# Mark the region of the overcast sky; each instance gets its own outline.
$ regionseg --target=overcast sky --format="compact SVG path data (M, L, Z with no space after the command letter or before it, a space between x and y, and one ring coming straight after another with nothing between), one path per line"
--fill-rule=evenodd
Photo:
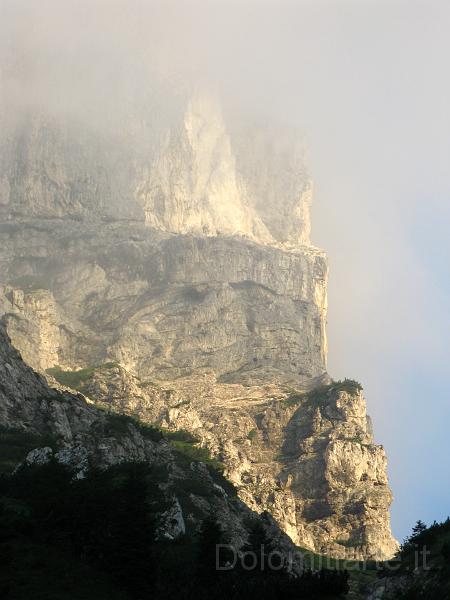
M336 378L351 377L363 382L378 441L386 446L394 495L393 532L402 540L416 520L444 519L450 511L450 407L448 387L450 212L450 2L434 0L375 0L293 1L281 0L173 1L113 0L0 0L0 47L3 57L0 82L14 95L15 102L45 102L76 110L100 99L101 110L113 98L139 96L151 71L178 80L214 83L224 97L251 114L301 129L306 136L316 191L313 215L313 241L328 252L331 267L329 294L329 371Z

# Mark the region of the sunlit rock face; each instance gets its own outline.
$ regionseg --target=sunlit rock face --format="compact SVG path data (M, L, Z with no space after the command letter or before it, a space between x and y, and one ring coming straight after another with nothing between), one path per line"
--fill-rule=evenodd
M149 168L138 187L137 195L145 210L147 223L165 231L205 236L218 235L241 235L263 243L309 244L310 229L309 214L311 195L311 182L305 168L302 149L295 139L284 134L278 138L265 131L247 129L230 135L217 100L206 95L196 95L189 102L182 121L164 137L155 161Z
M44 218L61 218L140 221L160 231L198 236L241 236L260 243L297 245L309 244L310 223L309 214L312 184L305 167L303 147L293 134L248 126L237 128L227 124L217 99L213 95L197 93L169 117L160 109L155 114L144 112L141 119L131 118L120 123L98 125L78 118L26 111L10 116L8 107L4 107L0 118L3 134L0 149L0 215Z
M389 556L395 548L389 525L390 491L386 481L384 451L372 443L362 397L331 395L327 409L313 403L295 408L288 398L330 380L326 372L327 259L322 251L311 245L309 214L312 186L304 161L302 146L293 133L247 124L223 110L214 96L198 93L172 103L168 112L158 104L112 123L59 114L24 111L10 119L4 109L0 116L3 134L0 143L0 307L11 339L28 363L41 372L56 366L69 370L111 363L118 366L103 372L103 379L90 381L85 393L114 407L173 428L182 427L194 432L226 464L228 476L238 485L241 498L255 510L269 510L297 544L346 557Z

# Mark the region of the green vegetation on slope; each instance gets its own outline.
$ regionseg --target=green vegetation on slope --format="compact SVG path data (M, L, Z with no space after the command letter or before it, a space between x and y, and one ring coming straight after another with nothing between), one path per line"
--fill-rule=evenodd
M23 460L30 451L38 446L42 447L47 446L53 448L57 448L57 438L50 436L40 436L20 430L12 429L7 429L0 426L0 473L7 473L13 471L17 464Z
M181 429L174 431L162 428L156 425L143 422L133 416L106 410L98 405L97 408L105 413L105 419L103 427L103 434L118 437L122 437L130 434L130 426L135 427L141 434L145 438L149 439L154 442L165 440L171 445L176 461L182 466L186 467L192 462L202 462L213 469L222 472L224 467L222 463L212 457L208 449L200 446L200 439L189 432Z
M319 386L313 389L308 392L291 394L285 401L286 405L291 406L296 406L304 402L307 402L315 406L323 407L327 405L329 401L331 392L345 392L352 395L359 393L363 389L361 384L355 380L347 379L335 381L329 384Z
M145 438L155 442L161 441L164 437L163 430L155 425L143 422L132 416L107 410L97 405L97 409L105 413L105 417L102 434L120 438L130 434L130 426L135 427L141 434Z
M442 600L450 598L450 517L445 522L439 523L435 522L428 528L422 521L418 521L411 534L403 544L397 557L398 561L394 564L394 568L388 564L382 571L381 575L385 577L406 577L406 581L401 586L391 597L397 600Z
M94 374L97 370L110 369L117 367L117 363L111 362L107 362L107 363L73 371L71 370L64 370L57 366L46 370L47 373L53 377L62 385L73 389L83 393L84 387L86 383Z

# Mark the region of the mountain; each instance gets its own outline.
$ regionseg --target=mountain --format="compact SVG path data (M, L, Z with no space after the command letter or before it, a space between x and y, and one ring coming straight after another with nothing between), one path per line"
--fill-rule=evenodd
M225 475L236 485L240 498L256 512L269 511L294 543L341 558L387 558L398 548L390 530L389 511L392 496L387 481L385 452L374 440L361 388L355 381L333 382L326 371L327 260L323 251L310 244L310 206L313 187L305 165L304 150L295 133L247 121L222 108L216 96L199 92L152 103L112 124L66 114L24 109L11 115L4 105L0 119L5 132L0 143L0 306L9 336L29 365L107 407L175 431L182 428L195 435L225 467Z

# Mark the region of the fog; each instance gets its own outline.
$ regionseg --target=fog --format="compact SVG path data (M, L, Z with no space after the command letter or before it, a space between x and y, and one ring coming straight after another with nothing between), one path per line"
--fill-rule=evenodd
M138 1L0 0L1 97L12 112L14 107L43 106L50 111L65 112L113 127L125 113L137 111L166 89L178 90L181 95L196 86L210 86L219 91L226 104L238 107L242 114L301 130L306 138L316 191L313 218L313 242L328 252L331 270L329 294L329 371L334 378L352 377L363 382L378 441L387 447L394 496L393 517L394 534L403 539L417 518L428 522L446 517L450 507L450 456L447 430L450 414L447 386L449 325L450 129L450 85L447 62L450 55L450 5L444 1L255 1Z

